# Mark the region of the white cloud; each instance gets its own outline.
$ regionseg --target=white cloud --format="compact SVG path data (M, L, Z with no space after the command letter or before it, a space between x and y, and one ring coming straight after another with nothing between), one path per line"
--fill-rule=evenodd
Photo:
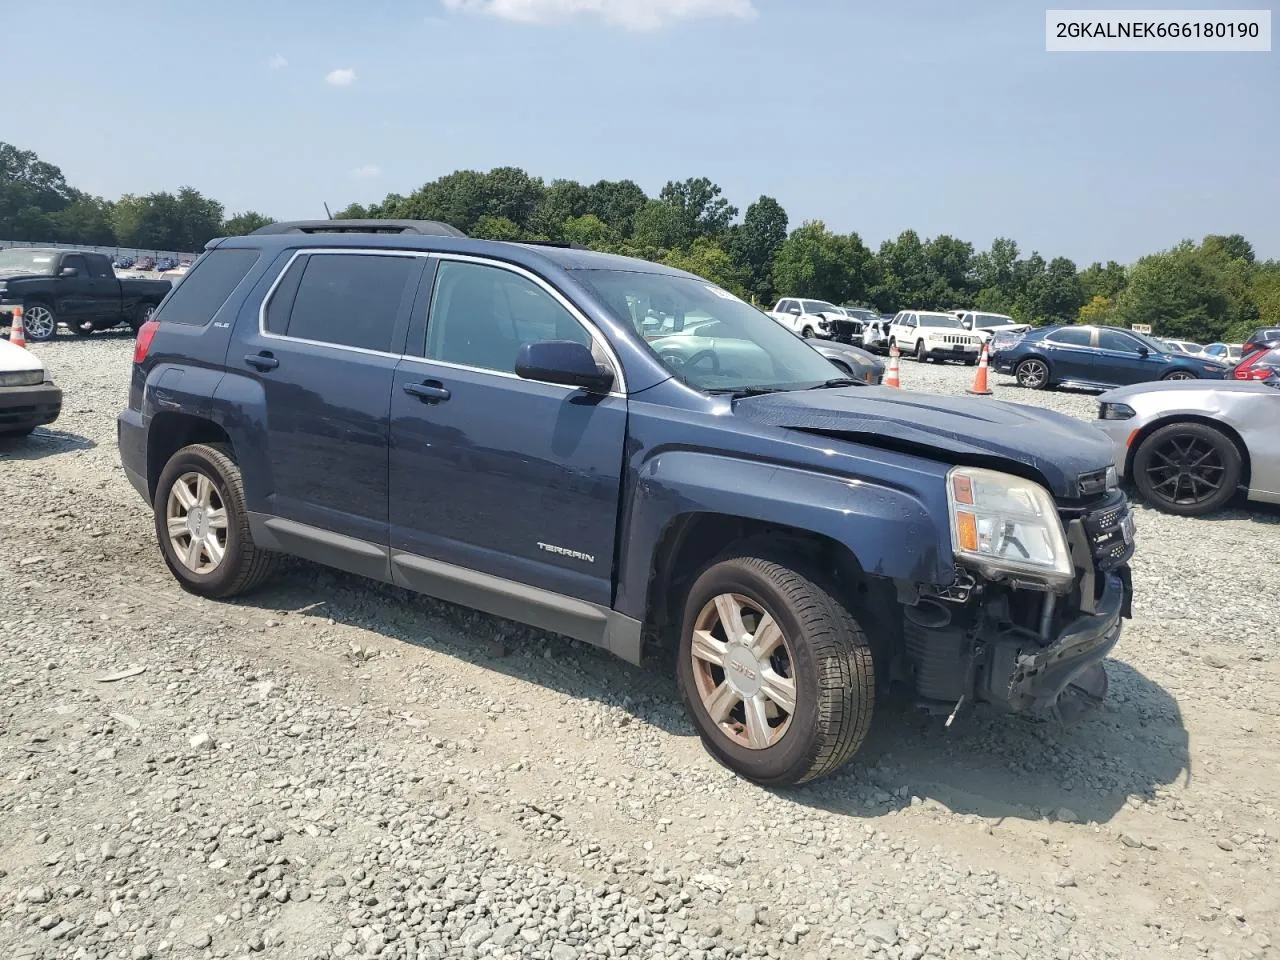
M727 17L751 19L758 15L752 0L441 0L446 9L483 14L525 23L543 23L579 15L595 16L610 24L637 30L653 30L673 22L698 18Z
M272 69L281 69L288 66L288 60L282 55L278 53L272 56L267 62L269 67Z
M334 86L350 86L356 79L356 73L354 69L348 68L339 68L331 71L327 74L325 79L328 84Z
M381 175L381 170L377 165L367 164L354 169L350 172L352 177L358 179L370 179L375 178Z

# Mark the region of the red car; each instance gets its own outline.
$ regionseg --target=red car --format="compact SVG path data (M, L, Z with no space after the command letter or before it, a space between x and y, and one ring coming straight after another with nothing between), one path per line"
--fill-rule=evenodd
M1280 373L1280 340L1273 340L1262 344L1260 349L1256 349L1245 355L1244 359L1233 368L1230 374L1230 379L1239 380L1265 380L1274 375Z

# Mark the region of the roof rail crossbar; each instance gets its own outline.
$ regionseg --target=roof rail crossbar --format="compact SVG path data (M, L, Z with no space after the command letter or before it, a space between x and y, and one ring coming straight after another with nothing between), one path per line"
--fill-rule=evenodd
M437 221L396 219L334 219L329 220L289 221L271 224L254 230L251 235L284 234L322 234L327 233L350 234L408 234L465 238L466 234L451 225Z
M508 241L527 245L544 246L567 249L582 250L588 250L591 248L576 242L548 240L520 240L516 241Z

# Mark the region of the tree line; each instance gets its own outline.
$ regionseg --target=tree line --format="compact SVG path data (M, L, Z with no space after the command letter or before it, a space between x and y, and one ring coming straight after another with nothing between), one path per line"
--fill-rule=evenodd
M766 307L780 296L807 297L879 310L974 308L1007 314L1034 324L1084 322L1150 325L1158 335L1200 341L1241 340L1259 324L1280 324L1280 261L1258 261L1249 242L1240 235L1212 235L1145 256L1130 265L1094 262L1080 270L1070 258L1025 254L1013 239L996 238L986 250L947 234L924 239L911 229L871 250L856 233L834 233L821 221L807 221L792 229L786 212L776 199L763 195L740 212L706 176L668 182L654 198L630 179L583 184L563 178L547 182L513 166L487 171L459 170L429 182L409 195L389 194L379 204L347 206L336 217L428 219L446 222L479 239L569 241L593 249L656 260L698 274ZM58 168L27 152L0 142L0 237L194 251L214 236L245 233L272 221L253 210L224 219L224 207L191 188L108 201L71 188Z

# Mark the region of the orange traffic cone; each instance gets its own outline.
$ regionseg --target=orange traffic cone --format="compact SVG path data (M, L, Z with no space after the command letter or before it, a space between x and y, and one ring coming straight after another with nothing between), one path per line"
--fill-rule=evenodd
M900 355L895 341L890 347L888 368L882 382L883 387L901 388L900 378L899 363Z
M9 342L14 345L25 348L27 344L25 337L23 322L23 308L19 306L14 308L12 315Z
M988 345L984 342L981 348L981 352L973 387L965 391L972 395L992 395L993 391L989 388L988 379L989 368L988 359Z

